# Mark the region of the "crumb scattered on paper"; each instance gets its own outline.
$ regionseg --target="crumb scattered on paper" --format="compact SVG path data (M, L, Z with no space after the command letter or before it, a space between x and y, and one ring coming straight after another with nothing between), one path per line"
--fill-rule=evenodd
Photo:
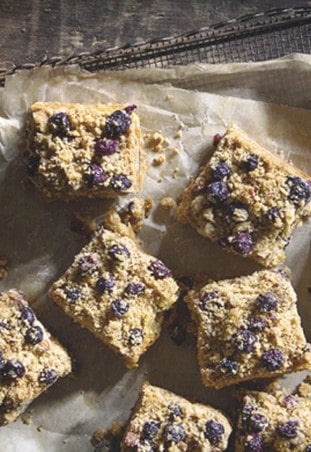
M165 197L160 200L160 204L163 208L167 210L174 209L175 209L177 205L176 202L173 198L169 197Z
M26 425L30 425L32 422L32 417L30 413L24 413L22 416L22 422Z
M155 133L147 134L145 136L145 144L146 148L150 149L154 152L163 152L166 150L170 143L170 141L159 132L153 132Z
M166 160L166 157L162 154L158 156L153 159L153 165L155 166L159 166L163 164Z

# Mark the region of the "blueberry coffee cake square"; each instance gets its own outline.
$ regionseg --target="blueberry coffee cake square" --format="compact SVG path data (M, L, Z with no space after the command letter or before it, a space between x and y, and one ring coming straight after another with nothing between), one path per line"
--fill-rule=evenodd
M110 104L75 104L56 102L36 102L30 109L28 124L26 163L28 176L44 197L49 200L58 199L68 200L79 197L93 198L98 197L109 197L132 192L140 192L145 168L144 155L141 145L141 136L139 116L135 113L136 105Z
M236 431L236 439L235 452L260 451L269 451L274 452L295 450L293 451L307 452L311 452L311 378L309 375L305 380L297 389L293 394L276 384L272 385L264 391L253 391L247 392L243 395Z
M218 410L210 406L192 402L167 390L145 383L142 388L141 392L123 439L121 448L122 452L135 451L139 452L150 451L216 451L220 452L227 449L228 441L232 429L228 419Z
M90 241L75 258L73 263L67 271L51 288L50 295L54 301L62 307L64 311L83 327L87 328L101 340L123 357L128 367L134 367L138 365L139 358L158 337L160 333L164 312L174 304L178 296L178 287L172 276L171 272L161 260L146 253L134 238L123 234L122 229L115 231L101 227Z
M0 294L0 425L4 425L16 419L27 407L33 400L60 378L71 372L71 362L67 353L62 347L49 333L37 318L34 312L28 304L23 294L15 289Z
M284 374L303 369L311 369L311 350L305 339L296 305L297 298L294 290L288 278L278 271L263 270L247 276L243 276L232 279L196 285L188 294L185 299L198 329L197 347L202 383L217 389L247 380L261 378L271 378L277 375Z
M310 192L311 186L311 178L298 169L258 145L236 126L231 126L222 138L217 136L213 155L206 165L202 167L197 177L192 178L180 197L177 209L177 218L183 223L188 223L203 236L222 245L227 250L242 256L251 258L266 267L272 267L285 261L285 249L295 228L311 214Z

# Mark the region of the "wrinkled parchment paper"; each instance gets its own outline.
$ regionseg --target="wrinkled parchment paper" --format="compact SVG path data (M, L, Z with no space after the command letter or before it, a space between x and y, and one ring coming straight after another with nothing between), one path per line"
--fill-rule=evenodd
M75 68L42 68L33 72L22 72L8 79L5 88L0 93L0 196L1 200L0 253L9 257L10 265L8 276L0 282L0 290L16 287L25 292L41 319L69 350L76 362L75 377L60 380L29 407L33 423L25 426L21 420L0 429L0 450L11 452L68 452L91 451L90 438L95 429L108 427L114 420L127 418L144 379L184 395L230 411L232 389L215 391L203 387L200 382L195 349L190 346L176 346L165 333L144 356L138 369L127 371L121 360L89 333L74 323L45 296L51 284L66 269L86 241L70 230L71 213L75 211L95 217L104 213L111 201L76 201L70 204L59 202L45 204L30 186L24 182L21 136L26 111L33 102L41 100L77 102L121 102L137 104L144 133L160 131L171 142L165 153L167 161L157 168L151 164L156 154L147 151L148 169L142 193L154 199L155 209L139 234L145 246L174 270L186 274L201 272L218 279L250 273L260 267L250 261L228 254L216 245L208 242L189 227L176 222L173 214L164 210L157 202L166 195L176 198L192 174L210 154L213 134L224 132L228 125L235 123L273 152L283 151L285 156L306 172L311 172L311 56L294 55L270 62L226 65L194 65L163 70L156 68L94 75L82 72ZM311 284L310 266L311 260L310 246L311 228L309 223L296 231L287 251L287 263L292 271L292 279L299 296L299 309L307 338L311 342L311 296L307 289ZM283 383L292 387L302 380L304 372L286 377ZM122 205L132 197L128 196L120 201ZM175 136L178 130L182 130L181 137Z

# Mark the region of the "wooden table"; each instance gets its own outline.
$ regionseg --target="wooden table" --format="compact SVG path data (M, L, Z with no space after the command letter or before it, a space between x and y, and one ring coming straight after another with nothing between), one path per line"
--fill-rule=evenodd
M222 0L78 0L0 0L0 70L16 65L38 62L47 57L56 56L67 56L84 51L93 51L122 45L127 43L167 36L192 30L243 15L280 7L284 8L289 7L300 6L302 2L297 0Z

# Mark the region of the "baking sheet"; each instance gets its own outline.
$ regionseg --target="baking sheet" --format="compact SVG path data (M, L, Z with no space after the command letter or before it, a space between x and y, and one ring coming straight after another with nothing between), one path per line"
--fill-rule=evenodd
M273 152L282 152L299 167L311 174L311 114L310 105L311 81L310 74L311 56L294 55L288 58L265 63L224 65L195 65L164 70L147 69L103 74L88 74L73 68L45 68L32 72L22 72L8 79L5 89L0 92L0 194L3 218L0 223L0 253L10 258L9 275L0 282L0 290L16 287L24 291L45 324L70 351L76 362L75 377L60 380L30 406L32 424L24 425L21 420L0 430L1 451L91 451L90 437L97 428L108 427L113 420L127 418L144 379L178 393L227 410L231 404L231 389L216 391L202 387L200 382L195 348L176 346L165 333L144 356L138 369L128 371L117 357L89 333L74 323L45 296L51 284L70 264L74 256L86 241L70 230L71 213L75 211L95 217L105 212L111 201L78 201L68 204L58 201L46 205L24 179L22 134L26 110L34 102L40 100L78 102L125 102L137 104L144 133L160 132L171 142L165 151L166 162L156 168L151 162L157 154L147 150L148 168L142 195L154 198L155 208L139 234L145 246L175 271L184 273L203 272L216 279L250 273L259 267L250 261L228 254L217 245L208 242L189 227L176 222L174 215L158 205L163 196L177 197L190 176L209 155L214 134L224 132L228 125L235 123ZM292 271L292 278L299 297L299 307L307 338L311 342L310 296L306 288L311 286L310 255L311 222L297 230L287 250L287 263ZM303 372L286 378L285 383L292 386L302 380ZM119 202L124 205L132 196L127 196Z

